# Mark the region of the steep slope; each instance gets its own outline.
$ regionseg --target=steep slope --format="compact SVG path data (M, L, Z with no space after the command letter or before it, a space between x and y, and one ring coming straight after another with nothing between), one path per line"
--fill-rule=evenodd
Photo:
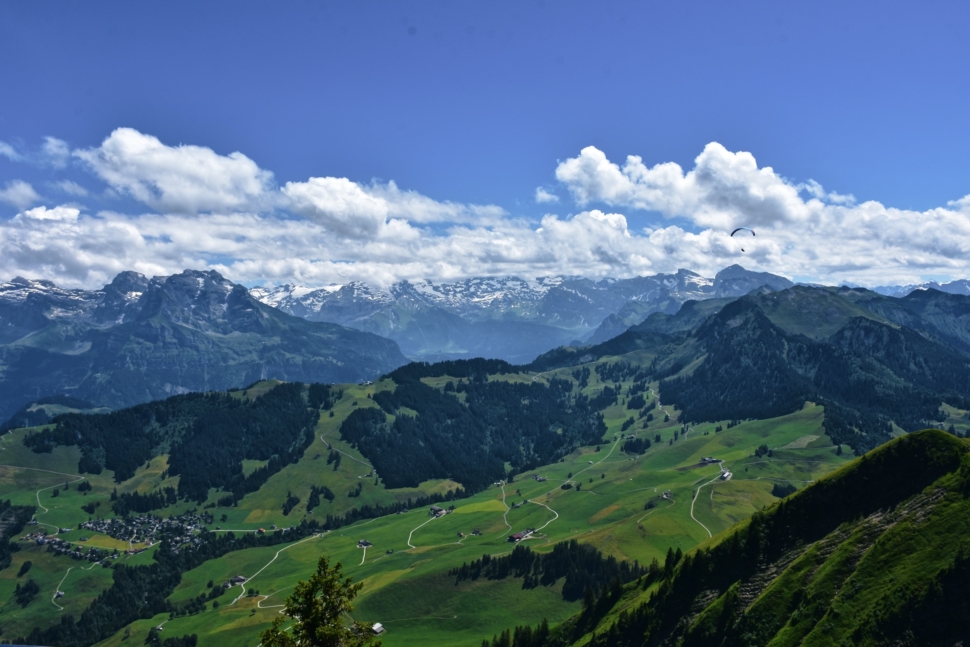
M970 352L970 296L946 293L935 289L929 289L914 291L901 298L891 298L878 295L871 291L842 289L839 293L846 298L851 299L868 310L896 324L925 332L939 340L965 352Z
M0 348L0 419L5 419L25 403L47 395L65 394L115 409L178 393L231 388L266 378L326 382L371 379L406 362L395 343L371 334L331 324L310 322L257 302L244 287L233 284L214 272L188 272L146 281L137 301L129 288L130 276L116 279L114 301L108 288L96 304L74 318L46 318L46 325ZM99 311L112 325L98 322Z
M728 305L693 331L680 345L692 344L689 354L670 349L654 364L655 376L667 379L660 384L663 399L683 409L683 419L690 421L773 417L799 409L807 400L826 404L826 431L836 442L848 444L861 453L889 439L894 424L907 430L919 429L940 418L939 408L944 401L959 406L970 401L970 358L912 330L895 327L862 317L855 317L828 339L817 341L800 334L792 334L774 324L762 310L760 297L745 297Z
M672 553L665 564L625 589L608 590L543 644L578 644L614 647L720 645L953 645L970 636L970 596L965 581L970 572L966 540L970 527L970 460L966 443L940 431L930 430L903 437L868 454L834 474L759 513L678 560Z

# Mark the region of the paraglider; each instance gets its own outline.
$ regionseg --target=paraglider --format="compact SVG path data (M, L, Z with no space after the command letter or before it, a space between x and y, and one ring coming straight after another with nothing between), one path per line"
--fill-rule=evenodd
M733 237L739 232L743 231L750 232L752 237L756 236L755 231L747 227L739 227L734 230L729 236ZM744 248L742 248L741 251L744 252Z

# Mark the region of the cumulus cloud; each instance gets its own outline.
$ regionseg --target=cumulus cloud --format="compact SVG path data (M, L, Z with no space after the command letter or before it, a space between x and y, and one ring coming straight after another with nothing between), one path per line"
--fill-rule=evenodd
M610 161L603 152L591 146L558 165L555 175L580 205L599 202L612 206L657 212L668 218L681 218L704 230L698 239L669 229L650 233L649 240L656 242L673 234L684 244L701 247L723 258L740 252L740 242L726 236L733 227L748 226L758 229L758 239L745 242L745 261L754 261L766 270L819 280L839 281L847 279L874 282L906 278L918 280L921 273L938 273L961 276L970 274L970 264L966 260L970 247L970 198L949 202L950 207L919 211L894 209L874 201L857 204L853 196L828 192L814 180L795 185L768 167L759 168L753 154L731 151L711 142L695 160L695 167L686 172L676 163L661 163L649 168L638 156L628 156L622 166Z
M240 153L224 156L199 146L169 146L131 129L118 129L99 147L73 153L113 189L128 194L147 205L146 213L86 212L71 204L34 206L37 197L22 205L18 216L0 223L0 277L19 274L53 279L67 286L97 287L125 268L151 275L174 273L185 268L217 269L236 281L320 285L358 280L384 285L402 279L450 280L477 275L518 275L526 278L559 274L621 277L691 269L708 276L733 263L802 280L867 284L910 283L930 275L970 276L970 195L927 211L903 210L830 192L811 180L796 184L757 162L750 153L728 151L718 144L708 144L687 171L675 163L646 164L637 156L617 165L592 146L558 165L555 177L580 206L575 213L550 213L533 223L497 207L440 201L389 182L362 183L339 177L315 177L274 187L273 176ZM654 212L650 227L630 227L630 211ZM736 225L756 228L757 238L740 241L728 235ZM81 195L79 187L62 182L56 186L70 195Z
M113 189L128 195L154 209L187 213L223 210L253 210L264 206L270 192L273 178L270 172L260 169L255 162L240 152L234 152L226 156L220 155L209 148L191 145L167 146L154 136L143 134L131 128L118 128L96 148L73 151L74 155L84 162Z
M3 189L0 189L0 201L13 205L19 209L22 209L40 200L41 198L29 183L21 180L14 180L7 183Z
M535 202L539 204L555 203L559 203L559 196L550 192L543 187L536 187L535 194Z
M608 160L603 152L591 146L582 150L579 156L560 163L556 170L556 178L564 184L579 204L583 205L594 202L659 212L665 216L687 218L699 225L726 228L740 224L765 225L792 221L805 217L805 204L799 196L799 187L789 184L769 167L759 169L754 156L746 152L730 152L718 143L709 143L695 161L695 167L686 174L677 163L667 162L648 167L639 156L628 156L622 167Z
M39 221L76 222L80 213L80 209L64 205L49 209L45 206L41 206L21 212L14 217L14 222Z
M367 238L387 234L389 224L397 235L410 223L426 224L436 223L495 224L508 215L503 209L490 205L467 205L450 202L439 202L413 191L401 191L393 181L386 184L374 183L362 185L345 178L316 177L304 182L287 182L281 192L287 199L284 206L319 223L330 232L353 238Z

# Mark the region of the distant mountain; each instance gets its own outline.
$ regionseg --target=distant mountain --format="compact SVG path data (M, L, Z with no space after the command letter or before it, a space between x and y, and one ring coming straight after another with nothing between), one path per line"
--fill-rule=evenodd
M962 409L970 408L970 297L930 290L916 291L903 298L886 297L865 289L799 286L780 291L757 290L742 298L689 301L675 314L656 313L620 335L600 344L575 348L560 348L540 356L529 367L539 372L637 352L635 363L650 363L649 378L659 380L662 399L682 410L681 420L691 422L771 418L799 410L807 400L826 405L826 432L835 442L848 444L860 453L887 441L900 428L907 431L923 428L946 418L939 410L943 402Z
M942 284L935 282L930 282L916 285L896 286L880 286L873 288L873 291L886 296L899 297L905 296L915 291L931 289L953 294L970 295L970 280L966 279L961 279Z
M231 283L216 272L186 271L180 274L150 279L130 271L118 275L106 288L96 291L64 290L46 281L15 280L0 286L0 420L5 420L22 405L50 395L67 395L107 407L118 408L179 393L237 387L265 378L314 382L369 380L406 362L395 342L374 335L332 324L306 321L260 303L242 286Z
M737 297L763 286L778 290L793 285L784 277L749 271L737 265L721 270L713 280L687 270L630 279L606 279L598 281L573 277L554 277L528 281L515 277L474 278L452 283L438 284L428 281L397 283L384 290L358 283L314 289L286 285L271 289L254 288L250 291L259 300L294 315L317 321L328 321L385 336L398 342L406 355L415 359L434 360L480 356L522 363L530 361L543 352L580 338L594 344L616 336L654 312L674 313L684 301L731 296Z

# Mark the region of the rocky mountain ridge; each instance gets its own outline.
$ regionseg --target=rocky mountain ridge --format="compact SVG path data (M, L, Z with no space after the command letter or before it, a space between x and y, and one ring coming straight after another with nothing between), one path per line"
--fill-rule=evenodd
M517 277L481 277L446 283L400 281L387 288L376 288L359 282L316 289L287 285L271 288L252 288L251 293L260 301L309 320L333 322L395 339L410 358L432 360L481 356L498 358L513 362L527 362L549 349L577 340L597 343L620 333L655 312L674 313L684 301L740 296L764 285L779 291L793 285L788 279L767 273L751 272L735 264L710 279L683 268L675 273L622 279L594 279L560 276L528 280Z
M151 279L130 271L118 275L110 284L97 291L63 290L49 282L19 279L0 285L0 419L5 419L22 405L46 396L66 395L90 401L96 405L117 408L179 393L237 387L265 378L311 382L343 382L373 379L407 362L392 340L330 323L307 321L258 302L247 289L213 272L187 270L179 274Z

